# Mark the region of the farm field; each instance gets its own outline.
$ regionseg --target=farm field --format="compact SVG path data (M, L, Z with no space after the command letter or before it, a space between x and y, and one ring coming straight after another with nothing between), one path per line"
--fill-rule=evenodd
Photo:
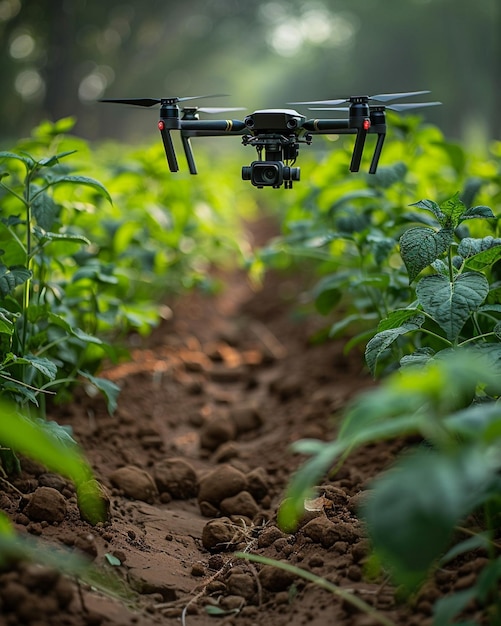
M110 495L110 522L93 527L80 519L72 484L25 459L22 474L9 485L2 481L2 510L7 511L18 532L74 548L86 555L102 575L98 582L81 581L78 586L43 566L22 565L1 573L2 624L105 625L113 626L167 624L205 625L304 624L319 625L431 624L432 604L441 596L470 586L486 559L482 552L462 556L436 572L434 579L409 601L402 602L385 576L370 577L368 541L356 511L377 474L388 467L406 444L404 440L368 445L353 453L334 477L322 481L297 531L284 533L276 525L277 510L292 474L302 459L290 453L290 444L299 438L332 439L337 429L335 416L351 396L374 385L357 352L344 356L341 341L313 345L308 341L318 322L314 317L300 318L292 305L303 286L292 276L270 273L262 290L252 291L245 276L238 272L225 276L226 288L219 296L189 295L173 304L173 316L132 351L132 360L104 370L103 375L123 388L113 417L108 414L103 398L91 398L81 390L70 404L50 410L48 418L71 426L99 480ZM236 552L262 555L306 570L364 601L370 614L313 583L284 571L238 558Z

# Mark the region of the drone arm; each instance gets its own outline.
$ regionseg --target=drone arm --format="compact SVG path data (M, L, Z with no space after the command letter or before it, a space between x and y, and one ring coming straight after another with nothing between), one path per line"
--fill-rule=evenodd
M247 130L245 123L239 120L181 120L180 125L181 130L190 132L194 136L203 136L204 133L208 133L209 135L242 134L243 131Z
M198 173L197 170L192 149L191 147L190 136L186 133L182 131L181 134L181 138L190 174L195 175Z
M380 132L378 135L377 141L375 149L371 163L369 171L370 174L375 174L377 169L378 164L384 142L386 134L384 132Z
M357 172L359 171L364 148L366 138L367 134L367 129L363 127L357 128L356 138L351 160L350 169L351 172Z
M158 127L160 131L168 163L171 172L177 172L179 169L174 147L170 133L165 124L163 120L159 120Z
M302 127L309 132L316 134L348 134L355 133L357 129L350 128L349 121L348 119L311 119L304 122Z

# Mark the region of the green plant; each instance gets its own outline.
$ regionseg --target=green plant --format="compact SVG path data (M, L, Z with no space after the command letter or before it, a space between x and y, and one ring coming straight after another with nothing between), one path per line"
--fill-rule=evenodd
M501 407L497 401L485 401L485 389L497 398L501 392L501 366L470 347L450 350L423 365L405 368L388 376L380 386L356 397L345 410L337 438L331 442L304 440L294 444L295 451L310 456L292 479L279 512L278 520L282 528L291 531L303 514L305 499L311 496L311 490L325 474L335 475L335 470L353 450L366 444L398 437L420 436L424 444L402 455L388 472L374 479L366 502L360 512L379 560L397 583L409 591L415 591L434 570L458 555L477 549L485 550L490 558L474 586L464 592L442 599L436 606L436 626L452 623L441 618L459 613L473 597L485 606L495 625L501 622L501 607L497 593L501 570L496 541L501 512L501 485L499 481L501 437ZM458 530L472 512L478 516L468 535L458 536Z
M379 324L376 334L366 346L366 360L371 372L375 373L379 361L384 357L395 360L395 354L391 354L391 347L412 334L414 343L411 354L407 354L400 360L401 364L408 365L416 361L423 362L441 350L473 344L497 357L501 327L498 317L501 312L501 305L499 284L491 268L501 257L501 239L489 235L481 237L470 237L464 223L477 218L494 220L495 216L490 208L483 205L467 208L457 194L439 205L432 200L424 200L411 205L432 213L435 218L423 226L419 226L406 230L400 238L400 252L408 272L410 283L431 266L434 272L421 277L415 287L416 301L407 306L390 312ZM400 343L400 353L409 347Z
M386 379L380 387L356 398L345 412L337 438L332 442L303 441L295 444L295 450L311 456L292 480L279 513L279 521L284 529L293 528L303 512L304 502L312 487L355 448L371 442L418 434L425 444L403 455L389 472L376 479L367 502L361 511L377 556L397 582L408 590L415 590L434 569L463 553L478 549L486 551L490 559L472 588L440 600L435 607L435 626L450 624L472 599L484 606L492 624L501 624L501 599L497 593L501 576L501 560L497 553L496 535L501 513L501 493L499 451L501 447L501 396L500 292L496 264L501 257L501 240L477 226L470 229L482 236L473 237L465 225L480 219L494 226L495 217L491 209L483 205L467 208L457 194L440 204L426 200L411 205L432 213L433 218L420 220L424 225L405 230L400 238L400 251L411 284L417 279L414 302L392 311L380 322L377 334L367 343L366 360L373 374L382 359L401 369ZM481 521L469 533L467 540L454 539L456 530L474 512Z
M68 302L67 293L70 284L74 285L79 279L76 255L79 248L91 245L86 237L67 228L64 223L64 206L57 196L58 191L69 186L85 186L111 202L111 198L102 184L91 178L72 174L60 163L73 152L65 152L38 160L26 153L0 152L0 159L10 167L0 174L1 207L0 242L2 251L0 269L0 331L1 341L0 366L1 392L14 397L21 404L44 406L44 395L73 382L78 374L86 376L86 368L94 368L89 348L96 345L111 355L111 348L85 328L96 324L89 324L89 309L84 316L79 310L88 300L88 294L82 289L79 299ZM103 381L102 389L107 395L112 409L116 390ZM100 382L94 377L93 384Z
M493 144L489 153L479 155L445 139L437 128L422 124L418 118L400 118L394 116L390 133L386 141L384 159L375 176L349 173L349 150L344 150L342 145L334 150L330 147L324 159L306 166L311 184L297 189L294 195L283 198L281 212L283 223L283 234L272 241L256 255L253 268L257 274L269 267L286 267L296 262L317 277L317 283L310 291L312 304L327 319L325 330L319 338L347 337L346 350L371 338L379 321L395 310L406 307L413 298L413 291L399 253L398 241L411 222L424 222L423 217L416 212L412 213L406 208L416 197L437 198L439 205L461 188L461 200L467 208L484 203L494 207L501 201L500 144ZM489 228L475 227L474 238L493 234Z

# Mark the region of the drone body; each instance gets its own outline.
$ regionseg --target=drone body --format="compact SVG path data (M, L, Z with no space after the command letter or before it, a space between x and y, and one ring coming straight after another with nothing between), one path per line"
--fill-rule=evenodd
M199 113L220 113L243 109L189 107L180 109L178 103L189 100L217 96L199 96L183 98L145 99L106 99L101 102L129 104L145 107L160 104L160 119L158 123L170 171L177 172L179 167L170 131L179 131L190 173L198 174L190 142L192 137L241 135L243 144L255 147L259 158L249 165L242 168L242 180L250 180L255 187L292 188L293 181L300 180L300 167L293 167L299 153L300 144L311 144L314 135L340 134L356 134L350 169L353 173L359 171L367 134L377 134L377 140L369 170L372 175L376 172L386 133L385 108L400 111L420 107L438 105L439 102L385 105L371 102L383 103L395 99L424 94L429 91L421 91L373 96L355 96L348 99L290 103L296 105L322 105L311 109L328 111L343 110L348 112L348 117L339 119L310 119L293 109L266 109L254 111L243 120L205 120L199 118ZM342 108L335 106L346 103L350 106Z

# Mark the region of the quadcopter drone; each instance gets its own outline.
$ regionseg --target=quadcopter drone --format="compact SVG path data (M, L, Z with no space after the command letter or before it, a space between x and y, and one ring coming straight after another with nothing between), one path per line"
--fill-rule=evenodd
M404 111L415 108L439 105L439 102L385 104L393 100L430 93L428 90L402 93L382 94L371 96L356 96L331 100L288 103L292 105L311 105L310 110L326 111L347 110L348 117L340 119L310 119L293 109L270 109L256 110L242 120L214 120L200 119L199 113L222 113L245 109L239 108L203 108L195 106L180 108L179 103L204 98L219 97L225 94L206 96L160 98L104 99L100 102L115 103L147 107L160 104L160 119L158 123L170 171L177 172L179 168L172 138L171 131L179 131L190 174L198 174L190 142L191 137L241 135L243 144L256 147L258 158L249 165L242 168L242 179L251 181L255 187L292 188L293 181L300 181L300 168L294 166L299 153L300 144L311 144L314 135L345 134L356 135L350 167L351 172L359 172L367 134L377 134L377 140L369 170L370 175L376 172L386 133L386 121L385 110Z

